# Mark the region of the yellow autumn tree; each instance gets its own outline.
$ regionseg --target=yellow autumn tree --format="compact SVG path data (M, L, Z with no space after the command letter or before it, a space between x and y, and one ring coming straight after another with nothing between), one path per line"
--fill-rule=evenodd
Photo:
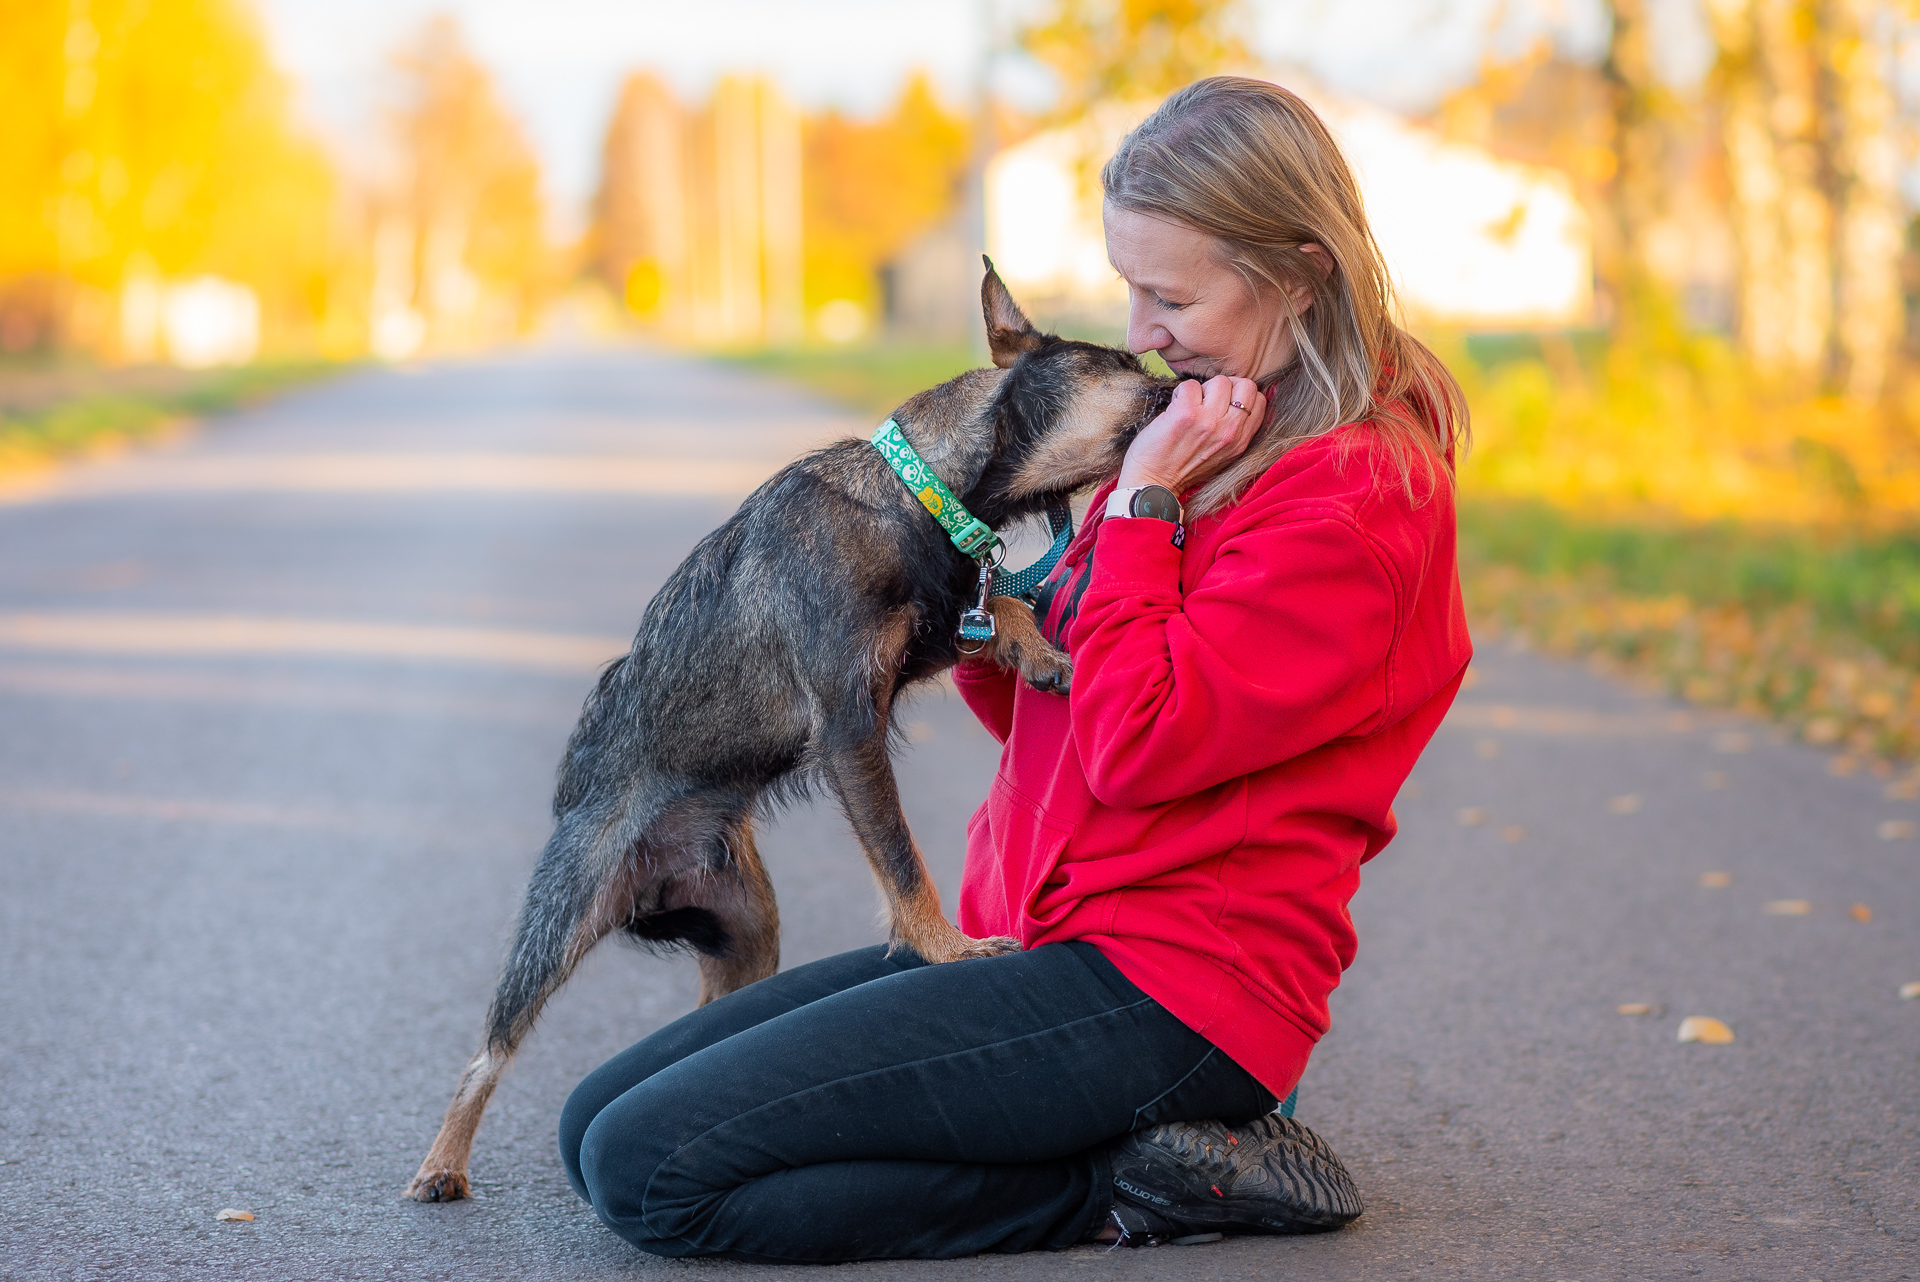
M400 174L386 198L376 233L375 311L403 304L425 323L427 337L441 346L503 338L530 326L542 293L551 282L552 260L545 237L539 163L522 127L498 97L490 73L472 56L453 18L434 17L394 59L400 88L392 123L400 154ZM375 315L376 343L385 318Z
M285 83L271 65L254 17L234 0L0 0L0 84L5 86L6 113L0 122L0 345L16 349L61 343L113 350L114 295L131 274L181 277L209 271L247 283L260 295L267 339L284 343L308 340L326 306L333 255L334 182L323 153L293 125Z
M1250 58L1241 32L1246 16L1241 0L1057 0L1048 15L1018 32L1020 45L1055 71L1063 90L1054 112L1059 119L1074 119L1099 102L1156 100L1193 81L1246 64Z
M973 132L965 118L943 107L924 73L910 78L893 106L878 119L860 120L832 110L804 122L804 232L805 292L809 309L844 298L876 311L879 267L918 236L954 213L963 198Z

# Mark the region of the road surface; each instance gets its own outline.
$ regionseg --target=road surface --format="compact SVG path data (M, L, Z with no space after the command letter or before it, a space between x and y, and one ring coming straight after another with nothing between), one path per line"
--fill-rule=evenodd
M600 350L366 373L215 424L169 447L80 466L0 495L0 1270L3 1278L510 1279L817 1276L816 1271L654 1261L605 1232L565 1186L553 1145L556 1113L573 1083L604 1058L692 1005L693 965L604 946L550 1008L480 1132L472 1201L428 1207L399 1199L475 1040L510 918L545 829L554 763L596 665L623 648L644 602L686 550L762 476L806 446L868 425L775 385L666 355ZM1474 680L1401 797L1402 837L1369 868L1354 910L1363 945L1303 1086L1301 1114L1345 1156L1369 1203L1356 1225L1328 1237L851 1267L856 1278L1898 1278L1920 1273L1920 1003L1897 992L1920 977L1920 810L1899 785L1735 719L1695 711L1484 640ZM813 807L786 813L761 840L780 897L789 965L880 939L877 895L839 816ZM966 818L989 784L996 749L937 685L916 700L898 766L914 824L952 904ZM1679 1043L1686 1016L1723 1020L1733 1044Z

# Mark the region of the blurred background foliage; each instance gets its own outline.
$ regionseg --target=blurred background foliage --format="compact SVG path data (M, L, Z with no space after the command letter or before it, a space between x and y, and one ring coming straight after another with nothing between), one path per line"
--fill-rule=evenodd
M374 137L325 141L304 123L244 0L0 0L0 191L0 467L131 436L364 357L391 360L472 351L541 332L625 332L725 355L873 414L977 360L977 253L989 246L1042 320L1110 342L1122 332L1085 195L1103 148L1169 90L1220 70L1266 75L1303 89L1362 158L1382 243L1409 219L1387 180L1401 155L1456 177L1411 197L1437 220L1503 182L1521 195L1471 229L1476 253L1520 272L1552 209L1579 287L1544 311L1449 310L1417 277L1448 245L1401 254L1408 319L1460 375L1474 412L1475 448L1460 466L1463 573L1483 643L1520 637L1660 682L1686 698L1773 715L1845 756L1911 755L1920 743L1920 267L1912 205L1915 118L1902 86L1920 17L1910 0L1604 0L1605 40L1576 55L1545 37L1520 47L1489 37L1480 73L1419 120L1385 119L1253 54L1252 5L1223 0L1036 0L995 30L983 56L1047 69L1051 105L1023 110L984 91L953 102L916 74L875 114L800 106L768 75L728 74L693 92L672 79L671 57L628 78L605 122L598 189L578 232L564 233L527 132L453 18L432 19L387 54L386 104ZM1680 82L1660 71L1662 6L1692 5L1711 45L1707 73ZM1047 224L1054 259L1036 258L1027 224Z

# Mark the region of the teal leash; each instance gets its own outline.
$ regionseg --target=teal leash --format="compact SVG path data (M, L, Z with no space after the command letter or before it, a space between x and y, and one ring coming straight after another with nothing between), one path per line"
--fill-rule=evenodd
M1034 593L1062 558L1074 534L1070 509L1063 504L1049 508L1047 515L1054 538L1047 552L1034 564L1018 572L1000 575L994 554L1004 552L1004 543L992 529L972 515L905 438L894 419L888 418L871 435L870 442L915 497L948 534L955 547L979 563L979 578L976 603L962 615L958 633L963 654L977 653L995 634L994 618L986 606L991 595L1012 596L1035 605Z

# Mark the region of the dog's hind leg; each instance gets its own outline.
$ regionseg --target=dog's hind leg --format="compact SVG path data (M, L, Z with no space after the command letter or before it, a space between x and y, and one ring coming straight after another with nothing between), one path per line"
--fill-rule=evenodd
M565 981L588 951L629 916L632 890L625 877L595 877L588 839L563 822L549 841L530 881L506 964L488 1014L486 1045L466 1066L435 1140L404 1195L425 1202L458 1200L469 1195L467 1169L475 1136L491 1095L548 998Z
M927 961L937 963L1018 951L1020 942L1009 937L975 939L964 934L943 915L939 895L902 810L887 743L887 731L899 662L913 633L914 618L903 610L888 621L876 648L872 692L874 719L866 734L823 745L822 768L868 858L888 905L891 943L908 946Z
M637 915L624 927L629 934L646 943L684 945L696 953L701 979L699 1002L701 1006L777 972L779 959L779 918L773 888L755 846L750 815L743 814L727 822L712 842L711 856L696 871L680 875L664 891L657 909Z
M780 935L778 911L774 891L755 844L751 816L742 816L726 836L731 858L730 874L714 878L702 896L705 905L717 915L728 938L723 950L699 953L698 961L701 983L699 1001L702 1005L775 973L779 967Z

